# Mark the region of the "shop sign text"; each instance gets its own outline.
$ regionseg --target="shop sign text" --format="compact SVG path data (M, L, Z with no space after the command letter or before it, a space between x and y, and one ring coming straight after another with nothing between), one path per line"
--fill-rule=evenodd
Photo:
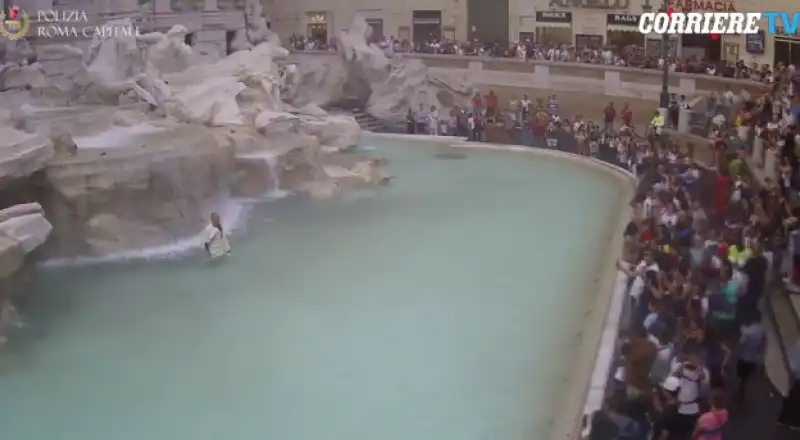
M553 8L573 8L596 9L627 9L630 4L630 0L550 0L549 6Z
M735 3L730 1L708 0L668 0L668 6L684 12L695 11L736 12Z

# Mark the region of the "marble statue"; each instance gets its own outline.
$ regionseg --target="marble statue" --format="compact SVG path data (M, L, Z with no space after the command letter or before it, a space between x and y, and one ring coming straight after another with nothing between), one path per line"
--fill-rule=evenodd
M41 170L48 195L45 210L54 228L43 253L59 257L106 255L138 247L159 245L202 229L209 211L230 194L258 197L276 190L307 192L315 197L336 196L338 185L323 169L327 160L342 151L351 150L359 141L361 129L351 116L332 115L315 105L297 106L289 101L300 85L297 67L286 63L288 52L267 25L257 1L247 6L247 47L213 63L201 64L184 39L187 30L178 24L165 33L154 32L141 35L95 36L85 53L75 46L49 45L39 49L44 58L73 66L66 74L54 75L2 95L10 109L0 108L0 190L4 181L19 182ZM130 27L134 21L126 19L109 22L109 26ZM20 65L3 66L4 77Z
M202 64L184 41L187 30L178 24L165 33L153 32L142 35L95 36L86 52L72 46L48 45L37 50L38 59L57 60L74 67L48 77L35 58L15 54L20 60L5 63L0 71L6 88L1 100L9 106L0 108L0 189L24 181L35 172L44 173L47 219L53 227L44 252L53 256L104 255L136 247L157 245L203 228L210 208L230 193L254 198L273 190L305 191L316 197L332 197L350 185L386 183L390 177L375 161L335 159L336 168L328 162L341 152L352 150L359 141L361 130L352 116L327 114L324 106L351 99L372 113L388 120L419 104L436 105L443 109L470 96L473 90L465 79L453 78L409 59L387 58L381 48L367 43L371 30L362 18L340 36L340 56L324 58L328 64L288 62L289 54L269 28L258 1L248 0L246 7L247 27L245 31L247 46L216 62ZM9 256L27 252L31 245L8 244ZM128 18L109 22L110 26L133 26ZM41 245L36 239L23 242Z
M264 14L263 8L259 0L246 0L244 3L244 8L245 28L238 31L231 45L234 51L246 50L265 42L270 41L280 46L280 39L278 35L270 29L270 25Z
M385 184L390 178L373 160L360 160L351 152L360 140L361 128L352 116L330 114L318 105L331 84L367 102L372 85L386 80L388 60L365 43L370 28L361 25L344 37L346 52L324 82L307 81L300 67L287 61L289 54L269 27L258 0L246 0L246 27L240 36L244 41L233 54L211 63L202 63L184 40L187 30L178 24L165 33L151 32L140 35L95 35L86 50L74 45L38 45L34 54L25 43L5 44L0 61L0 195L9 200L25 193L39 202L14 205L0 211L0 346L21 321L14 306L14 297L21 292L30 252L50 258L101 257L167 243L201 232L210 212L219 211L232 196L258 198L293 192L307 193L314 198L330 198L355 185ZM110 21L107 25L121 27L152 24L150 7L144 4L141 16ZM313 98L302 102L304 93Z
M149 45L145 50L145 57L159 73L164 74L182 71L194 64L192 48L184 42L187 34L186 28L181 25L174 25L165 35L158 32L149 33L137 38L137 42Z
M253 45L257 45L265 42L273 38L273 34L263 14L263 9L260 0L245 0L245 15L246 33L248 42Z
M77 92L82 94L81 101L111 104L117 104L119 97L130 92L142 100L153 106L158 106L169 97L169 89L161 79L159 74L146 57L147 46L163 42L165 37L159 33L146 35L142 37L121 34L115 36L96 33L85 57L85 68ZM133 26L131 19L111 20L107 25L111 27L124 28Z
M386 121L402 120L409 109L416 109L420 104L427 108L435 106L445 117L454 105L467 106L476 89L468 78L441 70L433 71L424 65L421 60L396 56L390 59L386 56L385 51L376 45L367 43L371 29L363 18L357 17L349 28L339 36L339 57L309 57L297 66L295 93L290 97L296 105L312 103L325 107L345 103L356 103L373 116Z
M0 91L6 90L21 89L36 87L42 87L48 83L41 65L36 60L36 55L24 38L17 40L3 39L0 43Z

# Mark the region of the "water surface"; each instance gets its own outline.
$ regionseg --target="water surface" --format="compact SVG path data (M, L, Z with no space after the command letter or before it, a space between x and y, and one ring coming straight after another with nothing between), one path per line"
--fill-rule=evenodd
M587 290L617 217L619 187L611 180L572 165L528 155L469 151L465 159L434 159L435 150L375 140L376 153L389 157L396 180L388 187L353 192L335 201L314 202L292 199L264 205L251 212L248 230L233 241L234 255L224 264L212 268L196 256L177 261L141 262L44 271L30 292L25 310L31 324L0 363L0 431L9 440L330 440L526 440L542 438L575 355L576 337L593 293Z

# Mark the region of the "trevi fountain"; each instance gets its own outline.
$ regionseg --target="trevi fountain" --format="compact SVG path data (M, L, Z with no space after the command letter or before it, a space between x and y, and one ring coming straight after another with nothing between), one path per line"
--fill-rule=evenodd
M409 108L466 106L476 90L466 76L426 67L419 58L387 55L367 42L371 28L360 18L338 37L337 54L292 56L269 29L258 2L248 0L233 52L215 61L185 44L184 27L134 36L95 37L85 49L75 45L7 43L0 73L0 407L1 437L16 440L250 440L254 439L439 440L542 438L547 429L563 440L578 425L580 409L558 402L583 402L597 345L587 349L600 327L584 332L574 323L604 323L607 296L596 294L607 270L609 244L619 231L633 185L621 173L552 153L516 154L497 146L458 145L459 139L364 133L353 115L367 114L388 128L403 119ZM204 255L202 233L214 211L231 237L233 254L212 264ZM123 18L105 25L127 27L134 23Z
M351 115L327 113L324 108L356 100L389 118L401 118L409 106L438 104L437 91L448 90L451 99L468 101L472 88L461 79L432 78L418 60L387 59L381 50L366 43L370 29L362 18L340 36L340 56L316 63L290 64L279 37L269 30L258 2L247 2L245 28L236 37L238 51L214 63L201 63L184 40L187 31L178 24L166 33L155 32L137 36L96 36L86 52L72 46L52 44L31 49L22 42L7 42L6 63L0 67L0 195L0 277L2 281L0 331L4 336L17 318L13 298L24 292L24 277L31 262L50 260L98 260L132 251L158 247L190 237L201 231L211 211L222 210L236 198L254 199L292 193L327 199L352 186L380 184L388 175L379 159L350 153L361 137L361 129ZM47 76L35 59L43 54L68 66L66 74ZM129 19L107 22L108 27L133 28Z

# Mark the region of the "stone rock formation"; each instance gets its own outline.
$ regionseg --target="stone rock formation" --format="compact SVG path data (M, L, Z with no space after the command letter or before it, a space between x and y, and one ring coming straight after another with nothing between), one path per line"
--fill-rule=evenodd
M449 110L457 105L468 108L476 90L474 86L451 74L440 72L432 72L419 59L399 58L392 64L390 74L381 82L372 84L372 93L366 107L367 111L378 119L396 121L403 120L409 109L414 110L422 106L428 111L434 105L442 117L449 115Z
M0 210L0 347L6 343L8 334L13 328L21 325L21 320L12 302L14 296L20 294L20 284L18 276L26 261L26 255L32 252L46 241L52 229L51 224L45 219L42 207L36 203L28 203L14 206Z
M255 1L247 10L249 48L212 63L198 65L191 48L184 43L185 28L176 24L167 34L153 33L137 36L96 36L87 54L68 46L49 46L42 50L48 59L65 60L69 72L33 84L17 85L2 97L14 102L12 111L0 109L0 128L0 179L19 180L40 171L38 198L53 225L53 233L44 248L47 255L56 257L103 256L135 248L161 245L199 232L211 211L218 210L230 196L256 198L282 191L298 191L321 197L334 196L341 187L325 170L326 161L358 144L361 131L353 117L329 114L316 105L294 106L284 101L300 87L295 69L285 63L288 52L277 43ZM108 24L121 27L133 25L128 18Z
M402 59L388 60L379 48L366 44L371 29L360 19L340 38L342 51L323 68L313 65L296 66L287 62L288 53L270 29L258 0L247 0L240 51L205 65L184 41L186 29L178 24L165 34L154 32L141 35L96 35L86 52L69 45L45 45L33 53L24 41L5 45L0 72L0 344L10 329L21 322L10 298L19 292L27 255L35 250L50 257L105 256L128 250L162 245L200 232L211 211L218 211L233 197L262 198L289 191L304 192L316 198L334 198L349 186L382 184L391 179L379 160L346 153L358 145L361 130L353 117L329 114L320 107L350 99L389 119L420 103L444 108L470 96L471 87ZM152 22L148 17L109 21L108 26L125 28Z
M29 176L35 172L44 168L49 160L53 157L54 153L53 145L49 138L42 134L36 133L27 133L8 126L3 126L3 121L0 121L0 189L8 182Z
M356 105L379 119L390 121L402 120L409 109L416 109L421 105L428 110L434 105L443 117L449 114L449 110L456 105L468 106L476 88L465 79L443 72L433 72L423 64L421 60L396 56L389 60L383 50L376 45L367 43L371 29L363 18L356 18L351 26L339 36L337 56L304 57L297 67L297 90L291 97L296 105L316 104L323 107L337 105Z

